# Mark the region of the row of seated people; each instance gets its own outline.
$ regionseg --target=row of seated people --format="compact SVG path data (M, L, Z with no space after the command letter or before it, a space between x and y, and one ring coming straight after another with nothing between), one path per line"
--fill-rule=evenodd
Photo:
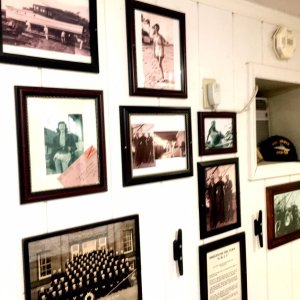
M68 272L68 271L72 272L76 270L77 271L84 269L87 269L92 268L98 265L101 266L103 263L108 264L112 264L119 263L123 263L127 261L124 253L122 250L120 255L118 251L114 252L112 249L110 252L106 251L97 250L88 253L76 255L71 261L67 260L65 264L65 271Z
M118 270L114 275L111 271L107 278L103 273L103 277L100 280L96 277L86 282L81 281L77 284L73 282L71 289L67 283L64 287L58 286L51 286L47 289L41 288L38 299L41 300L84 300L87 294L92 293L96 299L100 299L105 296L113 292L116 292L127 288L131 286L129 278L128 278L130 274L126 274L124 268L122 273L118 275Z
M65 284L67 281L69 284L78 283L80 280L85 281L91 279L89 278L97 277L99 280L102 275L103 274L107 275L111 272L115 273L117 270L120 274L124 268L127 274L130 270L130 264L128 260L123 260L119 261L115 261L114 263L104 263L90 267L75 269L72 271L61 272L57 273L57 276L52 276L51 282L55 284Z
M42 287L38 293L38 300L69 300L79 300L84 299L85 295L90 292L94 294L97 299L108 294L113 290L114 292L126 288L130 286L129 275L133 272L133 268L130 265L128 260L124 258L118 259L117 260L113 259L113 264L109 265L112 261L104 263L104 262L99 261L90 267L90 265L85 266L81 265L77 267L72 271L67 267L66 271L62 272L61 269L54 271L51 277L50 287L46 288ZM74 259L70 262L69 260L67 265L74 264Z

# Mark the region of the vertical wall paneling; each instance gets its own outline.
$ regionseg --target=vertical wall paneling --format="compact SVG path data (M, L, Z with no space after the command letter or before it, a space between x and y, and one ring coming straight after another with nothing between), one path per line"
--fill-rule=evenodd
M0 64L0 132L2 140L0 152L2 170L1 176L0 228L2 239L0 254L0 278L1 282L0 299L24 300L23 268L21 238L136 213L140 216L143 300L200 300L198 246L241 231L246 233L248 300L295 300L300 298L299 275L299 241L295 241L272 250L267 249L266 205L265 190L267 186L300 180L299 166L295 163L291 168L272 166L261 172L251 161L255 160L254 104L248 111L237 115L237 130L238 152L233 154L198 157L197 112L204 110L202 83L203 78L215 78L221 88L221 103L217 109L228 111L239 111L246 105L255 86L253 75L266 76L267 78L300 82L300 51L296 50L295 56L290 61L278 61L273 53L271 37L278 24L284 24L295 31L296 39L300 40L300 20L292 17L250 4L242 0L143 0L148 3L184 12L186 16L186 44L188 88L188 99L178 99L129 96L125 4L125 0L97 0L98 33L100 73L96 74ZM19 203L18 160L14 92L15 85L103 90L107 161L108 191L103 193L87 195L25 205ZM126 187L122 186L122 175L119 112L119 105L152 106L178 106L191 108L194 172L192 177ZM196 162L239 157L241 204L241 228L200 241L198 203ZM184 276L178 276L172 252L172 244L179 227L183 234ZM260 248L254 235L253 222L261 208L263 215L264 248Z

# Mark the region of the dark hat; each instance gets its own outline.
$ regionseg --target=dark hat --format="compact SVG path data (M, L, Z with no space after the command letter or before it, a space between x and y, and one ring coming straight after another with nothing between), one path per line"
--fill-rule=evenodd
M259 150L262 156L265 161L297 161L298 159L296 149L294 145L290 140L285 137L277 135L274 135L261 142L259 145Z

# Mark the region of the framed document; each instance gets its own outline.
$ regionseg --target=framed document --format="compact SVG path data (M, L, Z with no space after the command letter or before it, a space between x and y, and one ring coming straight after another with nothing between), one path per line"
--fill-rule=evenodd
M201 299L205 300L218 299L232 299L247 300L247 283L246 260L245 237L245 233L240 233L199 247L200 288L201 294Z
M22 204L52 199L91 193L107 191L105 140L103 100L103 95L102 91L47 88L15 86L16 96L16 105L19 157L20 194Z

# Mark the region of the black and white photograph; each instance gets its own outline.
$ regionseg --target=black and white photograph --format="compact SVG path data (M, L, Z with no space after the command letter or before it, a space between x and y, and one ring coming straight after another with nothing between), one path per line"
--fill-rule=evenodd
M294 182L275 186L267 187L266 190L267 203L268 237L268 247L271 249L278 246L289 242L296 239L300 238L300 182Z
M127 18L128 52L133 51L132 55L136 58L132 60L129 54L131 79L129 83L131 88L130 90L133 95L137 95L141 94L150 96L156 94L160 90L160 96L186 97L186 79L185 46L185 15L182 13L151 5L137 1L126 1L127 9ZM136 47L131 47L133 43Z
M26 300L51 300L55 299L64 300L82 299L87 300L111 300L115 299L130 300L142 300L140 251L139 232L139 220L138 215L133 215L111 220L36 236L23 239L23 254L25 289Z
M192 172L191 140L190 119L190 110L181 108L132 107L122 107L120 109L122 149L123 184L128 185L148 182L185 176L189 176Z
M104 126L103 95L102 91L47 88L16 86L16 104L18 140L19 150L19 168L21 203L27 203L76 195L107 191L105 141Z
M199 148L199 155L206 155L226 153L232 153L237 152L236 131L236 113L214 112L198 112L198 126Z
M200 212L200 237L204 238L239 227L241 222L240 217L240 202L238 168L238 158L224 160L198 163L199 208Z
M95 33L96 17L95 12L96 4L94 0L77 0L73 1L59 0L40 0L36 1L30 0L0 0L1 6L2 18L1 22L2 50L0 57L1 61L13 63L13 58L17 58L19 63L49 67L69 69L76 69L84 71L98 72L97 38Z
M274 196L274 201L275 223L275 238L300 230L300 209L299 211L300 203L300 190L290 192L278 194Z
M82 115L69 114L59 120L51 119L47 119L48 123L44 129L45 137L45 148L46 170L47 174L51 174L62 173L72 164L80 157L83 152L84 146L83 128L82 119Z

